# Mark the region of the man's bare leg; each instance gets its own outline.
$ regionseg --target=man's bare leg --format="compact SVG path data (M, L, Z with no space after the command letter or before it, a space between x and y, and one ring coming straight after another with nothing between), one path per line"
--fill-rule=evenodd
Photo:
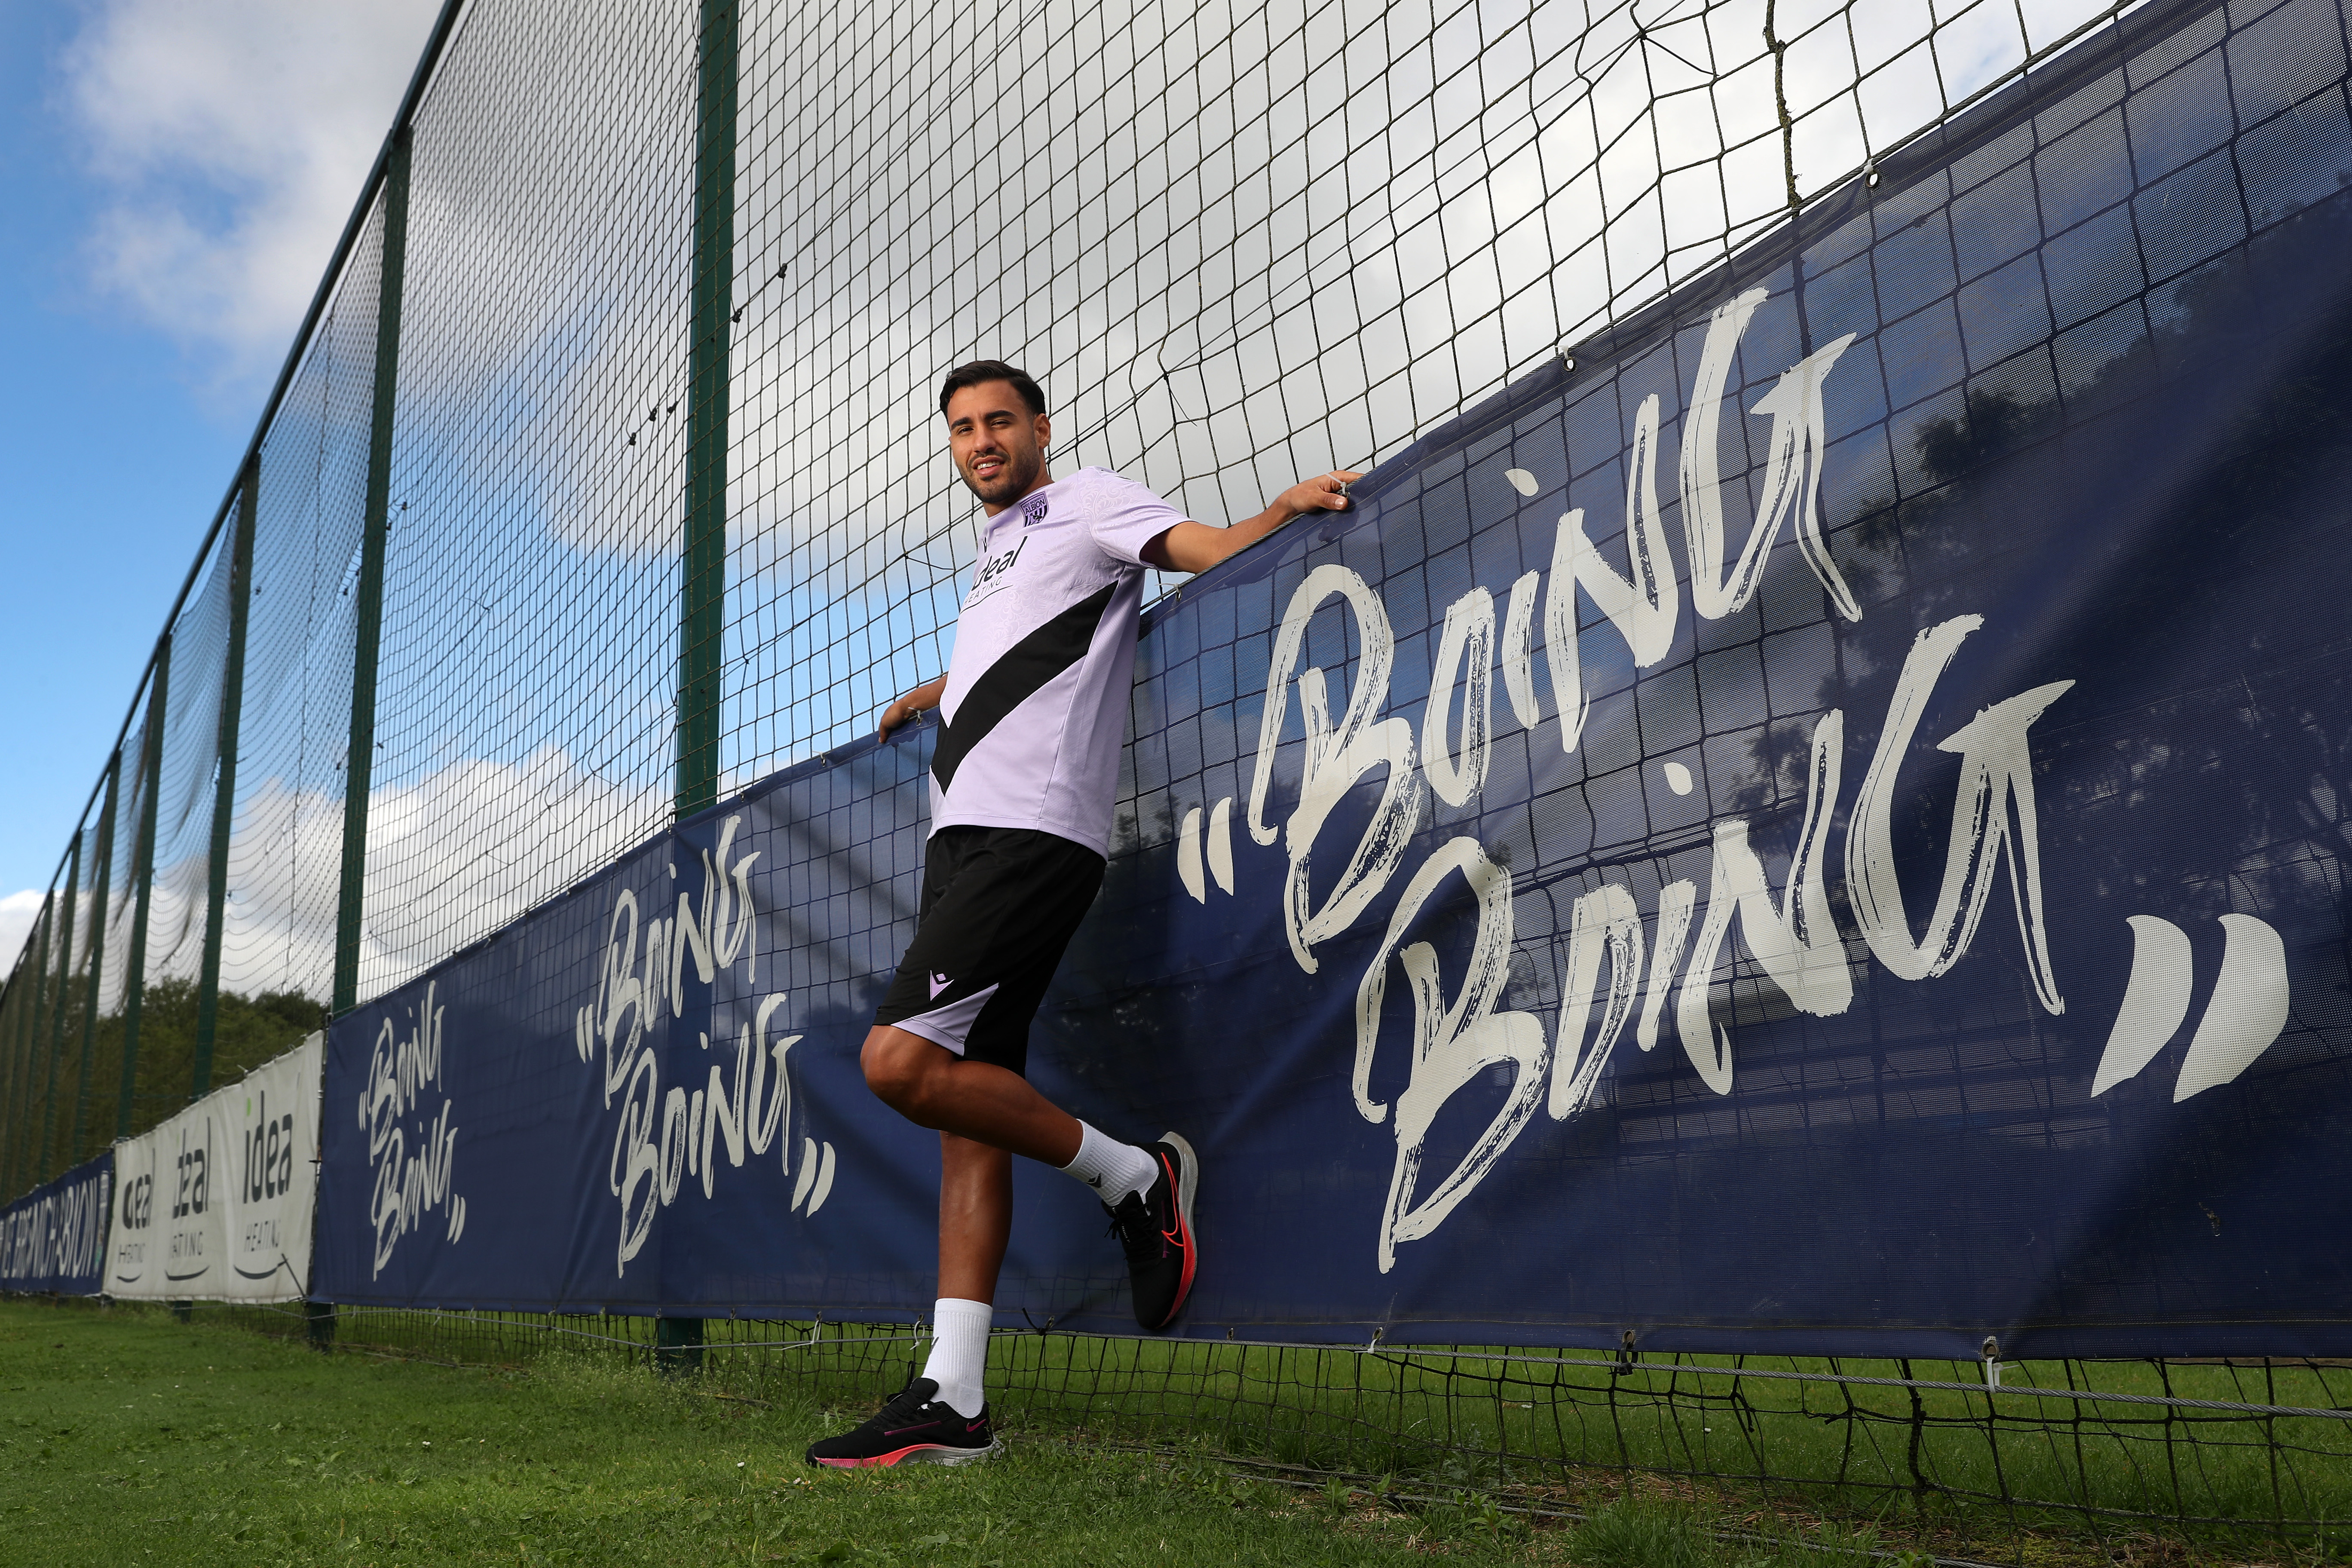
M1084 1134L1077 1120L1055 1106L1018 1074L989 1063L968 1061L926 1037L890 1025L874 1026L860 1052L866 1081L879 1099L919 1125L1061 1168L1076 1158Z
M932 1353L923 1373L936 1384L939 1396L966 1418L982 1415L988 1320L1009 1238L1013 1207L1012 1155L1016 1152L1064 1167L1076 1158L1085 1134L1081 1123L1049 1102L1016 1073L994 1065L966 1060L925 1037L891 1026L874 1026L860 1054L868 1087L910 1121L940 1131L941 1157L938 1242L938 1291Z
M909 1121L940 1132L941 1142L938 1282L932 1349L922 1376L930 1380L937 1398L966 1418L982 1416L988 1330L1012 1219L1012 1154L1035 1159L1087 1184L1122 1215L1133 1208L1121 1237L1150 1236L1148 1267L1157 1283L1147 1291L1145 1273L1136 1273L1139 1322L1157 1330L1171 1319L1192 1278L1190 1217L1194 1165L1190 1146L1171 1132L1167 1142L1181 1152L1181 1168L1171 1152L1154 1154L1106 1138L1049 1101L1017 1073L992 1064L970 1060L924 1037L889 1024L872 1027L861 1049L861 1068L872 1092ZM1170 1210L1155 1215L1146 1198Z
M940 1202L938 1295L943 1297L992 1304L1008 1240L1013 1209L1011 1155L1005 1151L949 1132L940 1132L942 1164Z

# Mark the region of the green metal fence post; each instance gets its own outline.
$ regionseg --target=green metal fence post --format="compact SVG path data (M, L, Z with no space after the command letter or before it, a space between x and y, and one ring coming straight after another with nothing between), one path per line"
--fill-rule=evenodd
M37 1158L26 1161L34 1122L33 1100L37 1076L37 1058L46 1020L45 998L48 952L55 906L54 888L38 913L36 931L26 1048L26 1083L23 1107L17 1120L16 1148L11 1154L8 1191L17 1192L27 1171L37 1171Z
M257 452L249 458L241 486L237 519L229 557L229 625L221 686L216 748L217 770L208 859L207 900L190 1100L199 1099L208 1090L218 1016L219 975L224 933L227 866L233 821L244 668L251 586L253 547L260 463Z
M715 804L719 773L725 594L734 225L739 23L738 0L702 0L701 57L689 331L689 393L686 522L682 587L676 811L682 817Z
M0 989L0 1203L14 1195L5 1184L9 1153L13 1142L9 1123L16 1106L19 1075L16 1068L16 1053L18 1033L18 991L13 973L5 989Z
M355 637L336 953L331 1011L339 1016L356 1005L373 754L375 748L375 708L386 542L389 526L389 473L394 430L412 141L408 125L396 131L383 187L383 237L372 397L372 419L360 570L355 590Z
M162 759L168 707L168 679L173 650L173 634L167 629L159 644L152 666L152 686L145 724L140 819L134 848L132 922L126 964L121 1058L116 1137L128 1138L132 1131L139 1030L143 1004L144 962L151 905Z
M67 1163L73 1164L85 1146L90 1098L95 1035L99 1017L119 793L121 753L119 747L110 756L105 773L104 800L95 853L97 863L89 918L90 932L85 983L80 1062L74 1118Z
M682 818L715 804L719 779L724 626L736 156L740 30L739 0L702 0L693 254L689 317L689 392L686 523L681 592L676 815ZM673 1375L699 1370L703 1352L703 1320L664 1316L656 1322L656 1364Z
M15 1087L5 1118L7 1150L5 1168L0 1176L10 1194L17 1191L16 1179L22 1166L34 1090L34 1022L37 1010L40 972L35 961L38 932L30 932L10 987L14 1003L9 1049Z
M54 1140L57 1105L56 1093L58 1060L63 1052L66 1016L71 1009L70 986L83 828L78 823L69 846L60 921L57 989L50 1011L41 1142L37 1152L37 1179L47 1179Z
M0 1109L0 1194L13 1195L16 1191L14 1178L23 1142L20 1125L29 1096L30 1070L30 1016L35 971L29 962L31 944L29 937L8 983L5 1015L0 1016L6 1028L5 1056L10 1096Z
M337 1321L336 1307L331 1302L316 1300L305 1301L307 1340L311 1348L325 1352L332 1350Z

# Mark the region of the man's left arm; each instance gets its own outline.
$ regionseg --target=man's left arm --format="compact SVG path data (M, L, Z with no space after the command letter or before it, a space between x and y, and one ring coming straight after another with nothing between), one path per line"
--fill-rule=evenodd
M1186 520L1155 537L1141 552L1144 562L1160 570L1192 574L1202 573L1297 518L1312 512L1346 510L1350 505L1344 488L1361 475L1350 470L1334 470L1318 478L1305 480L1286 489L1260 514L1222 529Z

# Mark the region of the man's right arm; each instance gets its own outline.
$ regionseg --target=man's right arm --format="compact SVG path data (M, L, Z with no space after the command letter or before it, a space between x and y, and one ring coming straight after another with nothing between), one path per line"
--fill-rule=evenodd
M943 675L902 695L887 706L880 715L877 734L886 738L891 730L919 713L939 707L948 679Z

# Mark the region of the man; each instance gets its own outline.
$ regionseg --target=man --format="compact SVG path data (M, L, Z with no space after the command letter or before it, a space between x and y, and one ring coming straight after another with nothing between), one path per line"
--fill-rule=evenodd
M968 1461L997 1452L982 1386L992 1302L1012 1218L1011 1154L1040 1160L1086 1183L1099 1194L1127 1252L1138 1323L1160 1331L1180 1313L1196 1272L1192 1207L1199 1171L1193 1148L1174 1131L1141 1147L1115 1141L1050 1103L1024 1079L1028 1026L1071 935L1101 885L1129 696L1144 568L1202 572L1303 513L1346 509L1349 470L1296 484L1256 517L1223 530L1187 520L1148 489L1106 469L1087 468L1057 482L1046 469L1052 431L1042 390L1025 373L1000 361L979 361L951 372L940 395L954 465L989 520L947 674L897 699L879 716L882 733L934 707L943 721L932 760L932 818L917 931L861 1052L867 1085L902 1116L940 1132L942 1163L934 1344L924 1370L863 1426L810 1447L812 1463L839 1467Z

